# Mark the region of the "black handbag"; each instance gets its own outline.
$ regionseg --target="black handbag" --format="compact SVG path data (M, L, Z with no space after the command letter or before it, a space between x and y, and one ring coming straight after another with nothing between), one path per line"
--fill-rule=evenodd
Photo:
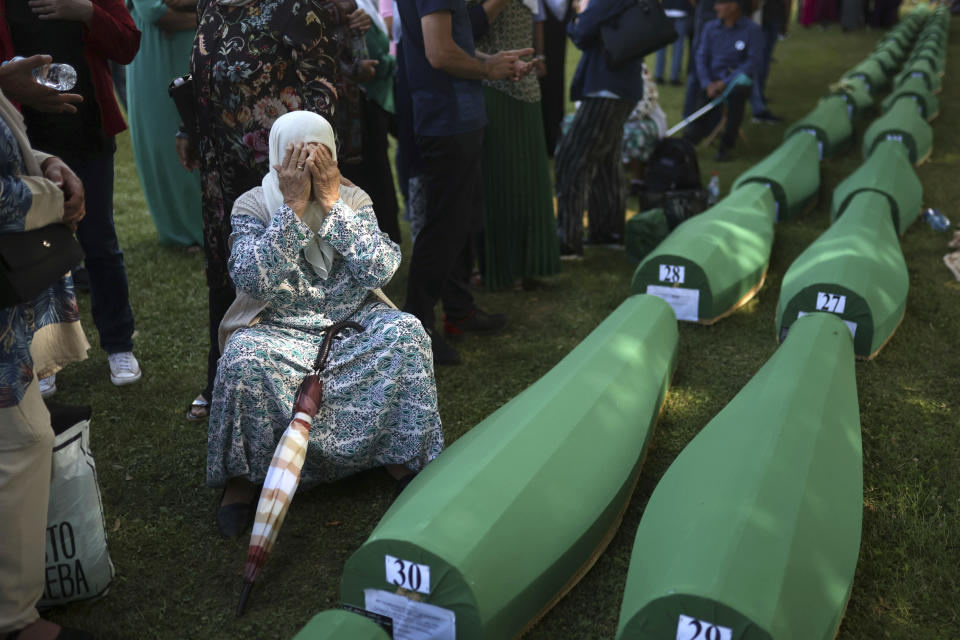
M184 128L191 135L196 135L196 105L194 93L192 75L188 75L176 78L168 84L168 94L172 98Z
M637 2L613 20L601 27L601 36L605 59L610 68L617 69L640 57L650 54L674 42L678 37L672 22L666 15L659 0L637 0Z
M0 234L0 309L31 301L69 271L82 262L84 254L72 231L63 223L55 223L30 231L5 234Z

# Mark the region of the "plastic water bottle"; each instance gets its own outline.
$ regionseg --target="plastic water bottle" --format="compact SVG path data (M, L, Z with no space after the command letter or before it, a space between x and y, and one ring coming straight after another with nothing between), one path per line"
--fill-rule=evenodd
M76 71L71 65L64 63L51 63L33 69L32 73L36 82L61 92L70 90L76 85L77 77ZM2 64L13 61L22 60L23 56L17 56Z
M720 193L720 189L718 173L717 171L713 171L712 176L708 184L707 189L709 195L708 198L708 205L713 206L719 199Z
M950 227L950 220L938 210L933 208L927 208L923 213L923 218L933 230L940 231L947 231Z

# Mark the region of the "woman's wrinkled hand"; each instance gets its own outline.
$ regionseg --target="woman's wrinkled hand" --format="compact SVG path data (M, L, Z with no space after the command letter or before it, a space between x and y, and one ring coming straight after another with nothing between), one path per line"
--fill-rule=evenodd
M295 144L287 144L282 164L272 166L278 173L279 188L285 204L292 209L298 218L302 219L311 195L311 175L314 166L306 167L311 154L302 141Z
M189 172L193 171L200 168L199 154L197 150L196 146L190 138L177 137L176 142L176 150L178 159L183 168Z
M361 9L358 8L349 15L349 27L364 32L370 28L372 23L370 16Z
M340 198L339 188L341 184L342 178L336 163L333 159L330 151L325 145L321 145L310 154L308 163L312 178L314 199L318 201L325 212L329 212L332 207Z

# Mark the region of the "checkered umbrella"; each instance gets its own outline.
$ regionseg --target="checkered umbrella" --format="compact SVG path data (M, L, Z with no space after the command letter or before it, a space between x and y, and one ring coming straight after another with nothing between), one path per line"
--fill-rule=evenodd
M256 511L243 579L244 583L237 609L237 616L242 614L251 588L270 553L299 483L301 471L306 455L310 426L319 409L322 398L323 384L319 375L324 369L333 337L343 329L352 328L359 332L365 329L355 322L345 321L334 324L327 329L314 366L314 372L305 377L297 391L292 420L280 439L265 479Z

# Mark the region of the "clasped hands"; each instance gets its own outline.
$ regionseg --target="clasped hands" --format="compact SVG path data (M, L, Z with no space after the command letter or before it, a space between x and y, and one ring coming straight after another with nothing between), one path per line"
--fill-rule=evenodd
M528 47L527 49L509 50L501 51L495 54L488 55L484 60L484 79L489 80L509 79L516 81L533 71L538 65L538 60L524 61L519 58L534 54L534 49Z
M722 80L717 80L710 83L706 88L706 93L708 98L712 99L723 92L726 87L726 83Z
M282 164L272 166L277 171L279 187L285 203L301 220L311 199L319 203L324 212L328 212L340 198L339 188L341 184L349 184L342 177L329 149L324 145L314 142L307 143L299 142L295 144L289 143L286 147Z

